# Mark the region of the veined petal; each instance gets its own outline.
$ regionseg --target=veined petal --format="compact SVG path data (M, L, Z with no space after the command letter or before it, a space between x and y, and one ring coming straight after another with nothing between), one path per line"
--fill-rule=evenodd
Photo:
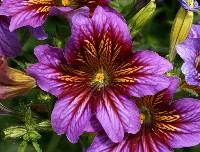
M169 62L165 59L159 56L157 53L149 51L141 51L133 54L131 58L130 57L128 61L124 61L121 65L117 66L118 68L114 73L114 79L115 85L121 88L126 88L128 89L131 96L140 97L147 95L152 95L168 87L170 83L168 78L166 76L162 75L169 70L172 69L172 66L170 62Z
M0 16L0 56L11 57L15 57L20 51L21 50L19 41L15 32L10 32L9 29L9 20L8 18L4 16Z
M136 133L139 130L140 126L139 112L133 101L132 101L126 97L124 97L118 92L113 92L112 90L108 90L103 92L103 96L101 97L99 102L100 102L97 107L97 112L96 116L99 121L104 129L106 133L113 142L119 142L123 140L124 134L126 132L132 133Z
M63 98L58 101L57 102L52 113L51 120L53 129L59 134L66 134L68 138L72 143L76 143L78 140L79 136L83 133L85 128L87 124L91 118L91 110L89 102L91 98L92 94L92 93L91 89L75 90L70 89L72 93L73 91L73 96L69 94L70 95L67 95Z
M98 65L97 61L99 60L105 64L112 65L117 58L130 55L132 48L131 37L127 26L124 20L115 13L106 11L102 7L98 6L95 10L91 19L88 14L78 13L73 15L72 20L72 35L69 42L66 46L66 56L69 63L79 62L80 63L86 63L90 65Z
M66 60L63 54L62 49L55 48L48 45L42 45L35 48L35 54L37 57L39 62L40 63L29 66L27 70L29 74L36 78L38 84L43 90L51 93L56 96L61 96L65 94L71 93L71 89L73 88L78 90L88 85L89 82L87 80L89 79L85 72L81 71L77 69L76 70L71 67L68 67L67 64Z
M170 146L174 148L187 147L189 147L194 146L200 143L200 104L199 100L190 98L185 98L174 102L170 105L171 109L175 109L180 118L175 121L176 122L168 122L168 124L173 126L174 130L175 131L172 131L166 132L168 136L167 136L169 139Z
M102 126L101 125L95 116L94 115L88 123L84 130L87 132L93 133L94 131L94 133L99 131L102 130Z
M8 0L4 1L3 2L0 10L0 14L2 15L11 16L11 21L9 29L12 31L20 27L29 25L35 28L41 26L45 21L48 15L51 8L52 7L56 5L56 0L12 0L6 1Z
M25 0L11 0L7 1L3 1L0 11L0 14L8 16L12 16L11 20L10 27L9 29L12 31L20 27L29 25L35 28L36 27L38 27L42 25L46 19L47 16L50 9L54 4L55 3L54 0L45 1Z
M178 45L177 44L176 50L177 48L177 52L184 61L187 62L195 63L196 57L199 54L200 50L200 43L199 45L200 38L195 38L193 39L188 39L182 43Z
M126 136L121 143L114 143L107 137L105 133L102 133L96 136L91 146L87 151L88 152L172 152L173 150L168 146L163 143L162 142L160 138L155 134L152 134L147 131L143 130L143 132L140 132L135 135L126 134Z
M181 68L182 72L185 76L185 79L187 83L191 85L195 85L200 86L200 83L198 75L199 72L196 66L196 65L200 63L195 63L198 61L198 57L200 53L200 46L199 42L200 38L190 38L192 39L188 39L182 43L178 45L177 44L176 50L177 48L177 52L184 61L184 63Z
M200 25L197 25L193 24L190 31L188 38L200 38Z

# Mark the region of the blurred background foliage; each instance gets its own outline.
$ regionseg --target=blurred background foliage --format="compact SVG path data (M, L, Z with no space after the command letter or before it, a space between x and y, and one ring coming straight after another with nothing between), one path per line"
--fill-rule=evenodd
M69 142L65 136L58 136L52 132L48 122L52 108L56 99L43 91L36 87L30 92L24 96L11 99L1 102L7 107L13 110L14 114L0 116L0 129L1 133L0 138L0 152L16 152L20 144L22 145L26 143L22 143L23 139L27 139L27 147L26 152L33 152L36 148L39 152L41 148L45 152L82 152L91 143L93 136L83 135L78 143L74 145ZM169 37L172 24L176 14L180 6L177 0L156 0L157 7L153 17L137 35L133 37L133 44L134 50L152 50L157 52L165 58L169 52ZM43 41L38 41L25 29L19 29L17 32L21 42L22 50L21 54L16 58L8 61L10 66L24 71L29 64L37 62L33 54L34 47L40 44L45 44L47 43L59 47L64 47L66 41L70 35L70 27L63 17L49 17L45 25L45 29L49 36L47 40ZM123 14L127 21L149 2L149 0L112 0L111 6ZM3 134L3 130L13 126L17 126L22 129L29 130L32 134L28 136L20 132L19 138L15 139L7 137ZM174 98L190 97L199 98L198 93L186 90L178 90ZM196 147L180 149L176 150L176 152L200 152L200 146L196 146ZM180 67L182 63L181 59L177 56L175 67L175 74L183 77L178 67ZM195 13L194 23L200 22L200 13ZM11 128L8 132L13 130L15 128ZM37 145L37 141L38 143L40 146Z

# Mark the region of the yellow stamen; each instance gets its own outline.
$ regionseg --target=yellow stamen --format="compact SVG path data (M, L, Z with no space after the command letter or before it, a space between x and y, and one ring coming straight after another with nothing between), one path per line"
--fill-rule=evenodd
M70 0L62 0L62 5L65 6L69 6L70 4Z
M102 83L104 82L105 77L103 73L97 73L95 78L95 82Z
M140 123L143 124L145 119L145 115L142 113L140 113Z

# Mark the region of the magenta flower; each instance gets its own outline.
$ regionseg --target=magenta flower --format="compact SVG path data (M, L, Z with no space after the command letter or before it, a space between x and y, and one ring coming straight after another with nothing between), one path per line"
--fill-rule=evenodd
M200 38L200 25L193 25L189 35L187 39L182 43L178 45L177 44L176 50L177 48L177 52L184 61L184 63L181 69L183 73L185 76L185 80L189 85L200 86L200 42L199 44Z
M200 143L200 101L196 99L188 98L181 99L176 101L172 101L173 94L177 88L178 83L178 79L174 78L171 81L171 85L166 89L152 96L146 96L142 98L135 98L135 102L140 110L141 130L136 134L126 134L124 140L119 143L114 143L108 138L106 134L100 131L98 135L94 139L93 143L87 152L172 152L173 148L177 148L188 147L196 145Z
M0 56L9 57L15 57L20 51L21 50L19 41L15 32L10 32L8 28L9 26L9 20L8 18L4 16L0 16Z
M41 27L46 20L49 14L53 14L51 15L66 13L72 10L74 9L72 8L77 8L85 5L91 7L92 7L93 10L95 6L100 5L108 5L109 0L82 0L84 1L78 0L4 0L2 4L0 11L1 16L2 15L9 16L11 17L11 21L9 29L12 31L18 28L25 26L30 26L34 28Z
M44 90L58 97L58 100L52 113L51 120L53 129L59 134L66 134L68 138L72 143L77 142L78 138L84 131L92 116L96 117L112 141L117 142L122 140L125 132L131 133L135 133L140 129L139 110L129 96L136 96L140 97L146 95L151 95L169 86L169 79L163 74L172 68L172 65L166 60L154 52L146 51L142 51L135 53L132 52L132 46L131 37L126 24L117 14L105 11L102 7L98 6L91 19L88 14L77 14L72 17L72 35L66 47L66 55L63 54L63 50L46 45L38 46L35 50L35 55L37 56L39 63L33 65L28 68L28 72L36 79L39 86Z

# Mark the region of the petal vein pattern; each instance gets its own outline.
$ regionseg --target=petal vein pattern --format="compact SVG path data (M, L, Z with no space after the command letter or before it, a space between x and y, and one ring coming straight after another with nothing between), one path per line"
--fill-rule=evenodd
M77 141L78 137L84 130L86 126L86 121L90 120L91 115L97 118L112 141L117 142L122 140L125 132L132 133L136 133L140 126L139 112L134 103L129 97L133 95L138 96L150 95L163 89L169 86L169 79L163 74L171 68L171 64L154 52L143 51L136 53L132 53L132 43L130 34L127 25L123 19L113 12L109 12L98 6L94 12L93 16L89 18L89 14L78 13L72 16L72 35L66 46L64 54L62 49L54 48L47 45L38 46L35 50L35 55L37 56L39 63L31 66L28 68L28 72L36 79L39 86L44 90L58 97L58 100L65 98L74 105L75 111L74 115L84 114L78 120L74 119L58 119L61 121L54 125L55 131L61 134L66 133L71 142ZM73 135L77 137L72 138L68 126L73 126L73 123L81 123L81 130L73 130L74 134ZM81 108L84 103L90 108L88 118L84 117L85 113ZM58 109L53 111L52 118L58 113L57 115L62 115L63 111ZM61 133L56 128L64 128L61 126L62 121L69 125L66 126L66 131L62 129ZM85 97L88 93L93 98L89 99ZM52 125L56 120L57 119L52 119ZM85 122L82 121L82 117L85 118ZM159 61L159 65L155 64Z
M199 100L195 99L189 98L180 99L176 101L172 101L172 94L176 91L178 84L178 78L174 77L170 78L171 82L170 86L158 93L153 96L146 96L142 98L134 98L137 106L140 110L140 115L142 115L140 123L141 123L140 131L135 134L125 134L125 137L122 142L117 143L113 143L106 134L103 129L99 131L92 144L89 148L87 152L143 152L173 152L173 148L190 147L199 144L200 135L199 130L200 132L200 109L199 111L200 104Z
M91 109L89 105L89 100L91 100L91 96L92 94L91 90L87 89L86 90L82 90L76 93L77 96L66 96L58 101L57 102L54 109L52 113L52 118L51 116L52 122L52 126L54 129L58 134L62 134L66 133L68 138L71 142L75 143L77 142L79 137L82 133L83 132L86 125L90 119L91 117Z

